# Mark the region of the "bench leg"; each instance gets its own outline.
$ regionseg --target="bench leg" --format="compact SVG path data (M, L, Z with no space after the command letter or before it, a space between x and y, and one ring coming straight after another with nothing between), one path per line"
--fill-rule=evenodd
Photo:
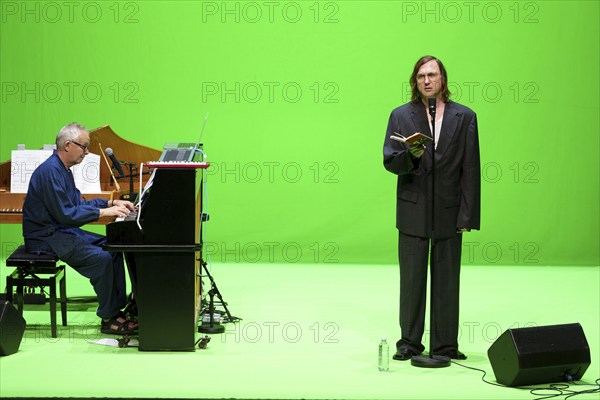
M24 294L24 286L23 284L18 282L16 286L16 301L18 309L19 313L20 311L21 317L23 314Z
M50 280L50 298L51 330L51 334L52 338L57 338L56 313L56 280L53 276Z
M6 278L6 298L8 302L13 303L13 279L11 275L8 275Z
M61 279L60 277L59 285L60 289L61 309L62 325L67 327L67 305L66 282L66 271L63 268Z

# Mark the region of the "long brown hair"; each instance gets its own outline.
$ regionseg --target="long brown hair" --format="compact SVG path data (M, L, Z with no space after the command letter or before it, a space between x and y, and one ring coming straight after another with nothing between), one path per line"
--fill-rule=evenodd
M412 74L410 78L410 82L412 93L411 100L413 103L417 103L421 101L422 96L418 89L417 82L417 74L421 66L433 60L437 62L440 70L442 82L441 92L442 96L442 100L446 103L449 101L451 94L448 88L447 81L447 73L445 68L443 64L440 60L433 56L428 55L420 58L416 63L413 70Z

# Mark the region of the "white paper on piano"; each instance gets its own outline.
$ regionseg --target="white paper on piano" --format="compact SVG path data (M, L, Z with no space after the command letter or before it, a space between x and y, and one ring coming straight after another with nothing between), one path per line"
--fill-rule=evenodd
M101 193L100 178L100 156L93 153L89 153L80 164L76 165L71 168L76 186L82 194L91 193Z
M122 347L118 345L120 344L118 339L110 338L102 338L100 339L95 341L89 340L88 343L101 345L113 347ZM139 341L136 339L129 339L131 340L127 343L126 347L139 347Z
M51 150L13 150L11 153L11 193L26 193L28 188L29 182L32 174L39 165L52 155L53 151Z
M11 153L11 193L27 193L29 182L32 174L36 168L53 154L53 150L13 150ZM100 156L95 154L90 153L84 159L82 163L73 167L72 169L76 186L82 193L101 193L99 176L100 166Z

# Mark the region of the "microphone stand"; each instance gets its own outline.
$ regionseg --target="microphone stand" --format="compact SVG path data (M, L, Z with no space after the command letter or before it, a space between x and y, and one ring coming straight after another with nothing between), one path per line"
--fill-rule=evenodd
M127 200L132 201L135 199L136 193L134 193L134 176L133 172L137 170L136 164L133 162L126 162L128 163L123 163L128 166L129 176L128 174L129 180L129 192L128 194L124 194L121 198Z
M135 162L121 162L121 164L126 165L130 174L120 177L123 178L129 178L129 193L122 194L121 197L122 200L134 201L137 195L134 188L134 179L136 176L133 172L138 170ZM150 174L150 172L143 172L142 175L146 175Z
M227 322L236 322L240 320L240 318L232 316L220 292L214 279L207 268L207 263L201 259L199 259L201 267L205 272L211 283L211 289L208 293L210 300L208 309L209 317L209 321L204 321L204 315L202 318L202 324L198 328L198 332L203 333L216 334L225 332L225 328L219 321L215 323L214 316L215 312L214 297L216 295L220 301L221 305L224 307L227 318Z
M113 182L114 182L116 189L116 193L120 192L120 186L113 172L112 168L109 163L106 155L104 151L103 150L101 143L99 143L100 151L106 163L106 165L110 173ZM111 195L111 201L112 199L112 193Z
M435 260L435 186L435 167L436 149L435 128L436 106L436 98L428 98L428 107L431 118L432 134L432 166L431 175L432 177L431 192L431 248L430 265L434 266ZM411 365L416 367L427 368L441 368L450 366L451 362L449 357L437 355L433 355L433 310L430 310L430 337L429 356L420 355L411 357ZM430 294L432 297L433 293Z

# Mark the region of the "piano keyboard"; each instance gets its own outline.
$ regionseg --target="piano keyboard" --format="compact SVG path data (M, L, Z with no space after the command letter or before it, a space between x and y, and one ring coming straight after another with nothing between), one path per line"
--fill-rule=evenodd
M21 209L15 208L11 209L7 208L2 208L4 209L0 209L0 213L21 213L24 211Z
M131 212L128 216L124 217L117 217L115 220L115 222L127 221L136 220L138 214L138 210Z

